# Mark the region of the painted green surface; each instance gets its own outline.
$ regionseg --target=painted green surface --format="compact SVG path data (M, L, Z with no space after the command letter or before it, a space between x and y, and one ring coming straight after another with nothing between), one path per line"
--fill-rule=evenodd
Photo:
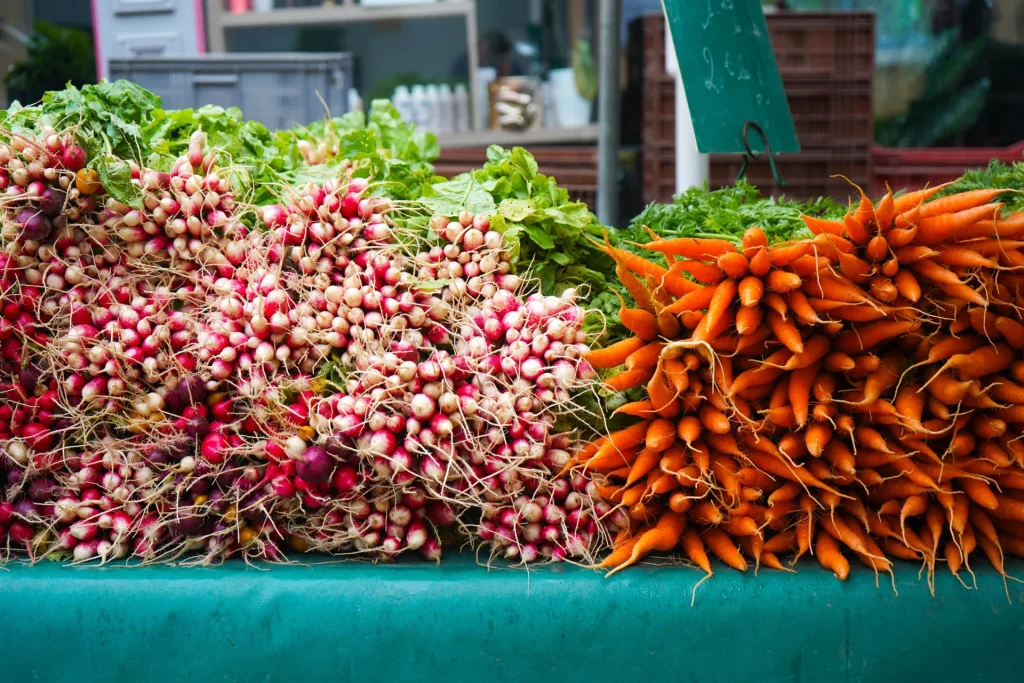
M798 575L764 572L757 578L725 569L700 587L694 607L689 598L700 573L680 567L637 567L606 581L592 571L563 567L524 571L482 569L465 558L448 559L443 567L416 563L382 566L356 564L249 568L238 562L211 569L14 567L0 574L0 681L94 682L333 681L475 681L519 683L625 681L807 681L1018 681L1024 661L1024 586L1011 582L1009 604L1000 578L987 568L978 572L978 590L966 590L945 572L939 572L935 598L909 565L899 571L897 597L886 581L876 590L871 572L859 565L845 584L809 563Z
M740 153L744 151L743 128L747 120L760 124L774 153L799 153L800 148L782 81L771 44L760 0L663 0L699 150L706 153ZM752 130L748 137L752 150L756 152L765 150L760 136Z

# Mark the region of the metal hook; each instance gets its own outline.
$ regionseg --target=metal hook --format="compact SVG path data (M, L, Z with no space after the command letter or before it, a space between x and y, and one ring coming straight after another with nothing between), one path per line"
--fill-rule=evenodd
M770 167L773 176L778 186L783 188L787 183L778 172L772 151L766 135L760 125L753 121L749 120L744 123L742 133L743 141L746 151L743 155L743 162L736 180L742 179L745 175L746 171L751 160L757 161L761 158L762 153L753 151L750 145L749 138L749 132L752 127L761 138L765 148L764 154L767 154Z

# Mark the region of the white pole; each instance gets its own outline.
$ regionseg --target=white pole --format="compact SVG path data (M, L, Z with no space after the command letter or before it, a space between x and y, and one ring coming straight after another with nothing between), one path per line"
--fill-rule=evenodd
M686 96L678 66L669 26L666 21L666 70L674 76L675 93L676 193L682 192L692 186L701 186L709 179L709 156L701 153L697 149L695 134L687 103Z

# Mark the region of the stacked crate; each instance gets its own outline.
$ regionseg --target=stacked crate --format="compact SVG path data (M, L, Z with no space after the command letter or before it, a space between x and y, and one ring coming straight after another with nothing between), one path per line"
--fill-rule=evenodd
M639 97L641 114L640 119L641 192L644 204L670 200L675 188L675 93L674 78L665 70L666 48L664 14L646 14L630 23L629 81L631 90Z
M781 194L800 199L827 195L843 201L854 191L851 182L868 189L872 175L873 99L875 16L872 12L843 12L799 13L781 12L767 15L767 22L802 152L776 156L776 166L787 185L778 187L766 159L749 164L746 175L749 181L761 188L764 194ZM661 125L662 114L674 100L672 88L658 100L644 89L643 184L652 200L669 201L674 187L674 135L672 126ZM664 68L664 18L661 13L644 17L646 34L653 44L645 48L644 66L654 66L655 55L659 53L662 77L672 82ZM711 155L710 182L712 188L733 184L742 164L741 155ZM660 44L653 40L654 33L661 33ZM667 127L671 135L663 136Z

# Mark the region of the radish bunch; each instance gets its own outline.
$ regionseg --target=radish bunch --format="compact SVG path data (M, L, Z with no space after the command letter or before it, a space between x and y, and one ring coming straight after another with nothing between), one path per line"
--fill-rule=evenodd
M191 135L187 152L167 167L147 168L129 161L136 206L107 195L72 134L43 129L36 141L14 136L0 151L0 552L65 553L76 561L214 562L233 557L277 561L288 551L316 551L388 560L408 551L438 561L442 537L458 534L515 563L590 558L627 521L598 500L586 476L558 477L577 446L563 424L596 375L582 357L588 347L574 290L557 297L522 296L523 282L513 272L501 237L485 215L431 216L426 237L406 219L423 215L415 205L391 200L343 163L337 176L283 192L281 203L257 207L236 196L231 168L223 168L202 130ZM334 150L301 149L310 158Z

